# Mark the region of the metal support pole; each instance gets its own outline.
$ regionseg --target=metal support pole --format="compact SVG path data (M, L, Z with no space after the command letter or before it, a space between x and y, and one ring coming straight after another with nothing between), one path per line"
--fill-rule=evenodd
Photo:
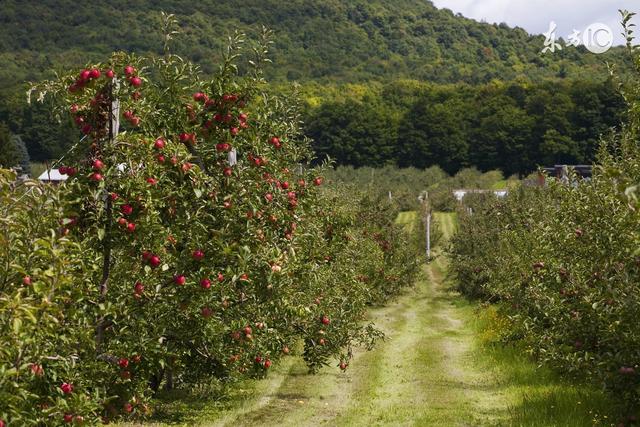
M431 213L427 213L426 224L426 254L427 258L430 258L431 252L430 232L431 224Z

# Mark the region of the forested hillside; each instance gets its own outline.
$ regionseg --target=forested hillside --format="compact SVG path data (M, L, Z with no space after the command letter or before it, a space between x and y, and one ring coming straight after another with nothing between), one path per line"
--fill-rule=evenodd
M0 3L0 121L25 142L32 160L41 161L60 157L79 136L69 123L57 124L49 115L50 105L26 105L25 94L29 82L52 76L53 71L88 63L116 49L140 54L163 52L160 10L175 14L180 24L180 35L172 39L173 51L200 65L205 72L215 72L226 36L238 30L255 34L263 25L275 30L271 56L273 63L265 69L268 80L284 84L298 80L309 106L306 117L308 134L317 138L316 147L321 155L329 154L341 163L356 165L400 164L421 167L438 164L451 173L470 164L485 170L497 167L508 173L527 171L539 164L557 161L589 161L598 132L617 124L618 103L611 91L594 87L583 94L564 81L603 81L607 75L605 60L626 66L622 47L603 55L594 55L581 48L569 48L553 54L540 55L544 40L519 28L477 22L438 8L427 0L331 0L327 1L225 0L190 2L182 0L136 0L119 6L111 2L80 3L64 0L6 0ZM339 98L348 85L359 92L344 104ZM546 93L552 93L560 105L547 105ZM353 128L352 121L362 117L362 131ZM578 106L576 97L587 97L587 104ZM393 91L402 86L402 99ZM485 105L483 95L493 100ZM515 82L507 87L498 82ZM474 114L460 116L463 110ZM377 124L369 122L377 115Z

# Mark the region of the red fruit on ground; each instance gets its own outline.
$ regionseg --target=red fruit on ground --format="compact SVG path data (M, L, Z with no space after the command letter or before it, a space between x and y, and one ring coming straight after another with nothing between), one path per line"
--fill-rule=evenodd
M345 362L341 362L339 365L340 369L344 371L345 369L346 371L347 365Z
M22 281L24 285L28 285L27 286L32 284L31 277L29 276L25 276Z
M159 138L155 140L154 144L154 148L158 150L162 149L165 147L165 143L163 139L161 138Z
M205 278L200 281L200 286L204 289L209 289L211 286L211 282L209 279Z
M280 143L280 141L278 137L273 137L270 139L270 143L273 145L279 145Z
M266 198L267 202L271 202L273 199L273 195L270 193L266 193L265 196L265 200Z
M204 318L208 318L212 315L212 311L211 308L207 307L204 307L201 311L202 315Z
M68 383L65 382L60 385L60 388L64 394L70 394L73 392L73 388L74 389L72 384Z
M271 359L266 359L264 363L264 368L267 369L271 367L272 363L270 360Z
M219 282L223 282L224 280L224 275L222 273L218 273L217 278L217 279Z
M262 358L260 356L256 356L255 358L255 362L259 364L262 362Z
M238 135L239 131L240 130L236 127L232 127L230 130L231 135L235 136Z
M72 423L74 418L73 415L69 414L64 414L63 419L64 422L67 423Z
M126 358L120 358L118 362L119 367L123 368L123 369L128 367L129 365L129 360Z
M124 412L125 411L127 413L131 413L133 410L133 405L130 403L128 402L123 405Z
M151 185L155 185L159 182L154 178L150 177L146 179L146 182Z
M326 316L322 316L320 320L323 325L329 325L330 323L330 319Z
M316 177L314 180L314 185L316 186L320 186L323 182L323 181L322 177Z
M93 173L92 175L91 173L90 179L93 181L98 182L103 180L103 176L99 173Z
M230 177L232 174L232 168L228 167L225 167L223 170L223 175L227 177Z
M249 335L252 334L252 328L250 326L246 326L243 330L243 332L245 335Z
M179 275L174 277L174 283L180 286L183 286L186 282L186 277L182 275Z

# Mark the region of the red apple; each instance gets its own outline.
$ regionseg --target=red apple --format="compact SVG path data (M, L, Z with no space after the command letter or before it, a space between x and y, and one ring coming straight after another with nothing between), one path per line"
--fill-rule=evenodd
M37 364L31 364L30 367L32 373L37 376L42 376L44 373L44 371L41 365Z
M125 75L128 76L128 77L133 75L136 71L136 70L133 66L129 65L124 68Z
M114 78L115 74L113 70L109 69L110 70L107 70L105 74L106 74L106 77L110 79Z
M165 147L165 143L163 139L161 138L159 138L155 140L154 144L154 148L158 150L160 150L164 148Z
M156 255L152 255L149 259L149 263L151 266L151 267L155 268L159 266L161 262L160 258Z
M97 171L99 171L103 169L104 167L104 163L99 159L95 159L92 164L93 169Z
M156 178L150 177L146 179L146 182L151 185L155 185L159 182L155 179Z
M314 180L314 184L315 186L319 186L323 183L323 179L320 177L316 177Z
M103 180L103 176L99 173L94 173L90 175L90 179L93 181L98 182Z
M174 277L174 283L180 286L183 286L186 282L186 277L183 275L178 275Z
M224 280L224 275L222 273L218 273L217 278L217 279L219 282L223 282Z
M209 279L205 278L200 281L200 286L204 289L209 289L211 286L211 282Z
M339 365L340 369L344 371L344 369L345 371L348 365L345 362L341 362Z
M322 316L320 320L323 325L329 325L330 323L330 319L326 316Z
M273 195L270 193L266 193L265 196L264 196L267 201L267 202L271 202L273 199Z
M138 87L141 86L142 82L142 80L138 77L133 77L129 80L130 84L134 87Z
M92 69L90 72L90 78L95 79L99 78L101 75L101 74L100 70L96 69Z
M32 284L32 281L30 276L24 276L22 281L24 285L28 285L27 286Z
M85 69L80 73L79 78L82 81L88 81L91 75L90 71Z
M132 214L133 210L133 208L131 205L127 204L123 205L122 205L120 209L121 213L125 215L129 215Z
M123 368L123 369L128 367L129 365L129 360L126 358L120 358L118 362L119 367Z
M270 360L271 359L266 359L264 363L264 368L267 369L271 367L272 363Z
M127 225L127 231L131 233L133 233L134 232L136 228L136 224L134 223L130 223L128 224Z
M133 405L131 403L127 402L123 405L123 408L126 413L131 413L133 410Z
M204 259L205 254L204 253L201 249L196 249L198 250L194 250L192 254L192 258L197 261L202 261L200 260Z
M144 285L140 282L136 282L135 286L134 287L134 293L138 295L141 295L144 291Z
M204 307L203 309L202 307L201 313L204 318L209 318L212 314L212 309L208 307Z
M73 421L73 415L69 414L64 414L63 419L64 422L67 423L72 423Z
M256 356L255 358L255 362L259 364L262 363L262 358L260 356Z
M231 135L235 136L238 135L239 131L240 130L236 127L232 127L230 130Z
M223 175L227 177L229 177L231 176L233 172L231 167L225 167L223 170Z
M70 394L73 392L73 388L74 389L72 384L68 383L65 382L60 385L60 388L64 394Z

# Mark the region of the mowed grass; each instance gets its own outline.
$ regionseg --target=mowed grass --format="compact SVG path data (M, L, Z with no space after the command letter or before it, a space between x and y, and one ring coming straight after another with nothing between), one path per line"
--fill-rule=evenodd
M228 398L220 399L204 390L177 391L160 396L158 413L149 425L222 426L570 426L617 425L616 408L611 399L593 388L561 379L552 371L538 367L517 348L492 343L491 336L495 329L495 310L479 307L453 291L447 275L447 259L439 248L434 248L435 260L425 267L415 286L388 306L370 310L369 318L386 334L386 339L370 352L358 350L345 373L331 365L311 376L300 357L288 357L278 364L265 381L246 381L236 385ZM455 214L436 213L435 217L443 231L444 241L456 231ZM415 218L416 212L405 212L399 216L398 223L411 224Z

